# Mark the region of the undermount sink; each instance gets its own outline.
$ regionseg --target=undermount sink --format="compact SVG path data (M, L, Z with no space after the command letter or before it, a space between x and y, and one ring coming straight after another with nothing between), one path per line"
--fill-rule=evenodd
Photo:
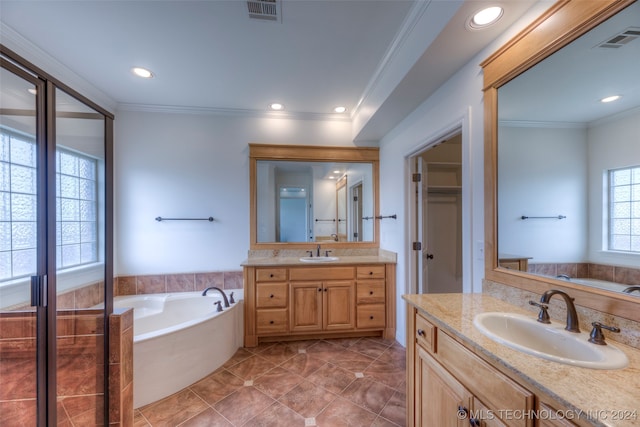
M611 345L598 345L588 342L589 335L585 333L574 333L564 330L564 325L555 323L547 324L537 322L536 319L515 313L488 312L476 315L473 322L476 328L482 333L497 342L517 350L542 358L565 364L595 369L619 369L628 366L628 359L622 351Z
M339 257L327 256L323 257L301 257L299 260L303 262L316 263L332 262L335 261L339 260Z

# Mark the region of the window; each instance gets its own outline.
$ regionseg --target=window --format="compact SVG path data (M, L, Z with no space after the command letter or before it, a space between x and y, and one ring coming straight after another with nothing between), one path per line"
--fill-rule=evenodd
M640 253L640 166L613 170L609 170L609 250Z
M37 252L37 179L36 144L32 138L0 128L0 282L28 276L36 272ZM98 261L97 202L97 160L63 149L59 148L56 153L56 232L57 268L62 269Z

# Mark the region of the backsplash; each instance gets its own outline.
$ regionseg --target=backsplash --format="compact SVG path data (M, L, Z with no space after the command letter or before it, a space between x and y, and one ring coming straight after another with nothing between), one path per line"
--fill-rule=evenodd
M593 263L528 263L528 272L546 276L555 277L562 274L566 274L572 278L590 278L628 285L640 285L640 269Z
M620 333L615 334L604 331L607 338L636 348L640 349L640 323L624 318L577 305L576 310L578 314L579 324L582 331L588 332L592 329L591 322L597 321L604 324L617 327L621 329ZM539 301L541 295L518 288L484 279L483 282L483 293L487 294L532 312L537 317L538 309L528 304L529 300ZM550 300L548 312L551 318L560 322L564 322L566 315L566 308L563 301L554 298Z

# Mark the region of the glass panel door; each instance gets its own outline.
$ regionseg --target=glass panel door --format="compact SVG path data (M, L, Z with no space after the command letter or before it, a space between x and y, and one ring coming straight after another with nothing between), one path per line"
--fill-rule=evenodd
M56 124L55 178L56 222L56 243L57 345L57 377L58 425L104 425L105 413L105 277L105 117L61 90L56 89L55 98Z
M37 93L45 87L35 78L22 70L3 61L0 71L0 426L33 426L38 418L38 397L42 398L44 378L40 376L41 389L39 394L37 373L38 343L38 329L45 327L38 319L45 313L45 307L31 307L31 276L43 276L46 270L43 243L43 236L38 225L39 209L44 209L44 200L41 195L42 156L37 155L42 148L38 143Z

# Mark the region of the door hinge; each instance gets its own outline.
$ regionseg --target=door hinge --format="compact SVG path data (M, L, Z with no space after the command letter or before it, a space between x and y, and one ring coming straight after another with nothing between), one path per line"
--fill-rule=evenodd
M358 237L358 233L356 232L354 232L353 235L354 238L357 238Z
M31 276L31 306L36 306L43 307L47 305L47 276L43 275L37 276Z
M413 250L421 250L422 248L421 242L413 242L412 245Z
M421 173L415 173L413 174L412 175L412 182L421 182Z
M353 196L353 201L356 202L358 201L358 196Z

